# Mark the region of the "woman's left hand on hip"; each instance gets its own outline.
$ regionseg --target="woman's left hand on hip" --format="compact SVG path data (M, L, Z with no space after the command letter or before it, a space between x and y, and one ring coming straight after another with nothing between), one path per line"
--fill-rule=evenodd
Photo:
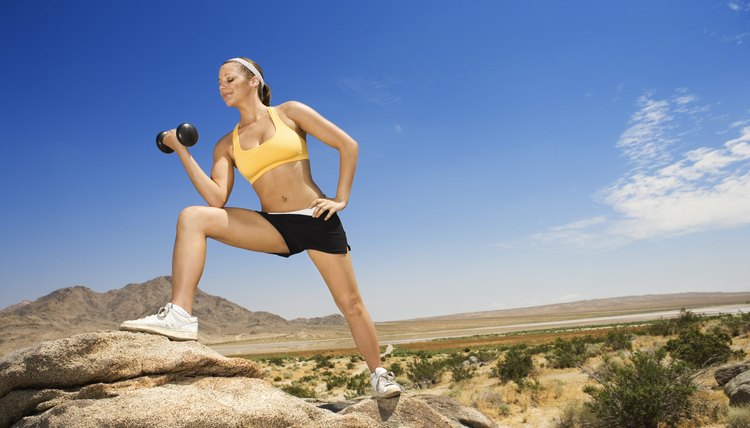
M329 211L324 220L330 219L333 215L335 213L342 210L346 207L347 203L346 201L338 201L325 198L318 198L311 202L310 208L314 208L314 211L312 217L317 218L322 214L327 211Z

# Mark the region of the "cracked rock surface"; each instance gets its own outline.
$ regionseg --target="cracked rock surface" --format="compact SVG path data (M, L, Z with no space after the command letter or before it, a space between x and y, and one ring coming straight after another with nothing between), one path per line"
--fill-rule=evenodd
M281 391L260 378L261 374L253 362L239 358L226 358L198 342L175 342L158 335L116 331L102 331L39 343L29 348L6 355L0 362L0 427L55 426L97 427L104 426L129 427L155 426L234 427L336 427L346 428L367 427L493 427L498 426L481 413L446 397L406 395L388 400L363 399L340 405L336 403L310 403Z

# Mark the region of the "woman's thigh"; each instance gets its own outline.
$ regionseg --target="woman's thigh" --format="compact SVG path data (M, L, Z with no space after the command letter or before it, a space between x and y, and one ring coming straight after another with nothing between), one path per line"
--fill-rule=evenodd
M219 208L203 206L195 206L184 209L179 220L187 222L192 226L198 226L202 228L206 236L228 245L253 251L273 253L289 253L288 248L282 236L271 224L255 211L239 208Z

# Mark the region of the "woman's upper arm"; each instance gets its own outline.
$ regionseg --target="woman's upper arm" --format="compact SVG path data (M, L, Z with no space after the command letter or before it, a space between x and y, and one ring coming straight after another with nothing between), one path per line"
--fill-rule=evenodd
M286 115L286 116L297 124L307 133L313 136L324 143L340 150L348 145L357 145L356 141L343 130L328 120L312 108L298 101L289 101L279 106Z
M231 146L231 135L227 134L216 144L213 156L214 160L211 175L212 180L217 184L220 190L222 198L225 204L228 199L232 189L234 180L234 162L230 154Z

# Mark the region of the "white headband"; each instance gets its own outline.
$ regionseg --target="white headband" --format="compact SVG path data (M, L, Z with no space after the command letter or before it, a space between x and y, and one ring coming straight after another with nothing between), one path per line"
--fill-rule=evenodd
M257 76L263 86L265 84L264 80L260 72L249 62L241 58L233 58L229 60L226 62L233 61L238 62L250 71L256 76Z

